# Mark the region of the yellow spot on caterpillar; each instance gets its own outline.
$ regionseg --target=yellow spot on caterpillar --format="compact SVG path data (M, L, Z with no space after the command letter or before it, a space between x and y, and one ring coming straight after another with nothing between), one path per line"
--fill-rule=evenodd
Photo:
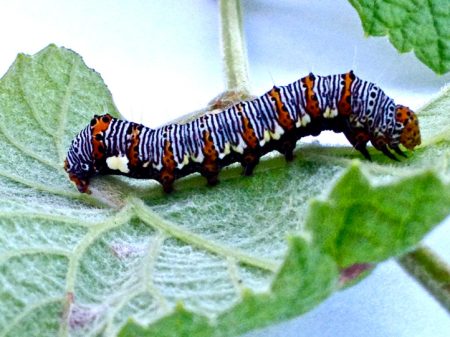
M326 118L330 118L334 117L332 115L332 109L331 111L330 107L327 106L323 114L323 117Z
M129 173L130 169L129 171L128 165L129 159L125 156L113 156L107 158L106 161L107 166L112 170L118 170L121 172L125 173Z
M160 171L163 167L162 163L156 163L152 164L153 168L157 170L158 171Z
M323 115L326 118L333 118L337 116L338 114L338 110L335 108L333 108L327 107Z
M193 154L192 156L191 154L191 157L193 161L198 163L202 163L204 159L204 156L202 152L199 152L199 155L197 157Z
M244 148L239 144L236 146L233 145L231 146L235 153L236 152L242 154L244 152Z
M270 133L271 138L276 140L280 139L281 135L284 134L284 131L277 123L275 129L273 132L269 131Z
M270 132L271 138L275 140L278 140L280 138L280 134L279 134L275 132Z
M185 154L183 158L182 165L183 163L183 166L188 164L189 162L189 156Z
M185 154L183 157L182 161L178 163L177 164L177 169L181 169L186 165L189 163L189 157Z
M302 126L306 126L307 124L311 122L311 118L310 118L309 114L305 114L302 118L301 120L301 124Z
M327 106L327 107L324 112L323 117L326 118L333 118L337 116L338 114L338 110L335 108L331 108Z
M225 155L227 155L231 152L230 147L230 143L226 142L228 143L225 143L224 152Z
M223 152L219 153L219 158L221 159L223 158L231 152L230 147L230 143L225 143L224 146Z

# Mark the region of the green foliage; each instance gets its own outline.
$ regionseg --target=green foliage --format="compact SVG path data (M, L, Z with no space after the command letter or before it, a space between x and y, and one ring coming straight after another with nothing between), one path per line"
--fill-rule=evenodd
M364 30L368 35L377 36L381 36L388 35L389 39L396 49L402 52L408 52L413 50L418 58L435 72L440 74L444 74L450 70L450 2L446 0L417 0L413 1L407 0L349 0L358 12L360 16Z
M92 117L105 111L118 115L107 89L98 74L86 67L80 57L72 51L51 45L32 57L21 55L0 82L0 303L0 336L169 336L231 336L300 314L312 308L338 288L340 270L355 263L375 263L392 256L398 256L418 243L425 233L449 214L449 113L449 91L443 93L420 114L425 143L414 155L400 163L391 163L374 152L374 163L353 161L360 156L349 148L301 146L294 161L288 164L279 157L268 155L251 178L240 177L240 168L234 167L224 170L221 185L210 189L198 175L178 181L173 195L164 195L156 183L101 176L92 182L93 195L82 195L68 182L62 163L71 139Z
M346 175L336 184L333 191L326 202L317 202L312 205L310 216L307 223L314 231L317 245L334 258L340 267L344 268L360 262L377 262L385 259L392 255L398 255L407 250L410 245L414 245L418 237L422 236L430 229L432 225L445 217L450 212L450 190L443 185L441 181L428 172L423 174L404 179L399 183L373 188L356 165L350 168ZM386 251L384 244L390 241L390 248ZM391 240L397 237L401 240Z

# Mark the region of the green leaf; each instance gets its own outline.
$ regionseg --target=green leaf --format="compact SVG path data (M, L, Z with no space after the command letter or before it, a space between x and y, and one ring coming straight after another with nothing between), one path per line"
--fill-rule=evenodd
M405 179L400 182L388 186L372 187L357 166L353 166L338 182L326 202L317 202L312 205L307 224L314 229L316 244L333 257L340 267L344 268L362 262L379 262L393 255L399 255L416 242L416 238L422 236L431 229L432 225L442 219L448 214L450 207L450 193L433 174L426 173ZM384 246L388 241L391 246L387 251ZM424 194L427 198L419 198ZM392 240L392 238L400 238L400 240ZM390 197L395 194L395 198Z
M414 50L416 57L438 74L444 74L450 70L450 2L446 0L349 0L353 7L358 11L364 30L368 35L377 36L383 36L388 35L390 42L401 52L407 52Z
M221 172L221 185L210 189L198 175L177 181L174 194L164 195L157 183L114 177L98 177L92 181L92 195L80 194L68 181L61 164L71 140L89 121L93 114L108 112L118 116L109 92L98 74L85 66L81 58L72 51L51 45L34 56L20 55L0 83L0 304L0 336L231 336L306 312L342 286L341 270L356 264L373 264L392 256L398 256L415 246L427 231L439 223L450 212L449 125L450 90L445 91L419 114L425 144L402 163L392 163L373 151L374 163L356 160L360 156L351 149L302 145L292 164L275 155L268 155L251 178L240 177L240 168L233 166Z

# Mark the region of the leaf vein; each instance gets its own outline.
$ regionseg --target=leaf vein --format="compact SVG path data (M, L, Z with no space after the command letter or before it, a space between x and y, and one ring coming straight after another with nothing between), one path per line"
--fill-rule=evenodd
M279 263L273 260L256 257L250 255L244 251L236 248L231 248L214 241L205 239L199 235L195 234L183 229L175 224L168 221L160 217L148 207L140 200L132 197L131 202L134 206L137 214L144 222L153 227L168 233L174 237L195 246L221 256L226 257L233 257L238 261L255 267L274 272L278 271Z
M26 79L24 78L25 74L25 71L21 68L19 72L20 74L17 81L18 81L19 86L21 95L26 104L29 108L31 114L39 127L40 128L46 133L51 136L52 136L52 130L46 127L41 121L38 117L36 113L36 109L33 105L28 98L28 96L25 89L24 82ZM24 62L20 62L18 67L22 68L22 63Z
M67 116L69 108L69 104L70 98L73 92L75 80L74 79L76 78L75 74L78 67L78 59L75 59L72 66L69 76L69 82L66 88L66 93L65 91L64 97L61 103L61 111L59 121L59 125L56 132L54 134L55 141L58 153L61 163L64 161L65 155L65 151L62 144L63 142L63 137L66 124Z

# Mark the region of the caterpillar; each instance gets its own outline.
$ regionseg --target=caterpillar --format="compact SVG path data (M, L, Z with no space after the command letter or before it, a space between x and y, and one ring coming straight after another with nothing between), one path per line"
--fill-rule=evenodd
M261 156L274 150L279 151L289 161L293 159L293 153L297 140L308 135L317 136L323 129L343 133L349 141L366 159L372 160L366 146L369 140L375 148L394 160L398 160L392 151L406 157L399 144L410 150L421 143L419 124L416 114L406 106L398 105L375 84L359 78L351 71L344 74L317 76L312 73L287 86L274 87L259 98L238 103L217 113L210 113L184 124L169 124L153 130L140 124L114 118L110 115L94 116L89 125L80 132L73 140L64 163L65 170L80 192L89 192L89 182L91 177L98 174L117 174L136 178L157 180L167 193L172 191L174 180L198 171L206 180L209 185L217 185L220 168L236 162L242 163L244 175L251 175Z

